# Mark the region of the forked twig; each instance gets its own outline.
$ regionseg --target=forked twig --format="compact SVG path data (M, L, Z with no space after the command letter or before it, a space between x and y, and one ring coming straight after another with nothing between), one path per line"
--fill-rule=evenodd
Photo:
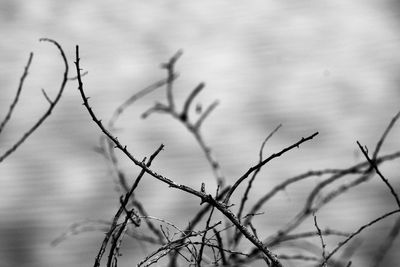
M261 167L254 171L252 176L248 183L248 184L242 198L238 211L237 216L240 219L242 217L242 213L246 202L248 200L248 196L253 182L261 169ZM263 154L264 148L269 139L280 129L282 125L280 124L265 138L260 147L259 154L259 162L260 164L263 160ZM236 233L235 238L236 244L238 240L238 239Z
M82 80L80 75L79 54L79 47L76 45L76 60L75 62L78 79L78 89L83 100L83 104L87 110L90 116L104 134L114 143L116 148L120 150L136 165L153 177L165 183L170 187L178 189L198 197L204 202L210 203L212 205L216 208L240 230L246 238L256 246L259 250L263 252L274 265L274 266L279 267L282 265L274 254L257 238L248 231L248 229L241 224L233 213L224 204L217 201L211 196L187 186L178 184L167 178L153 171L142 162L138 160L129 152L127 148L120 143L117 138L112 135L104 126L101 121L96 116L88 102L88 98L84 93ZM312 138L315 134L307 138Z
M321 265L321 267L324 266L333 255L342 247L346 244L352 239L359 234L364 230L369 227L386 218L392 215L400 212L400 209L399 209L387 213L377 218L362 226L356 231L353 233L347 238L341 242L327 255L325 259Z
M357 142L357 143L360 149L365 157L376 172L389 189L391 193L395 199L396 202L398 207L400 208L400 201L398 196L394 189L391 185L387 178L385 178L376 165L373 160L370 159L367 152L366 151L358 141Z
M297 147L298 148L300 144L301 144L312 139L317 135L318 135L318 132L315 132L315 133L305 138L304 137L302 138L297 142L281 150L280 152L274 153L270 156L264 160L257 164L252 167L238 179L227 194L223 202L226 204L228 203L231 196L236 189L241 183L243 181L253 172L260 168L273 159L279 157L283 154Z
M117 226L118 221L122 213L126 208L125 208L128 203L129 200L137 186L144 174L145 173L143 169L142 169L131 188L125 195L121 202L121 204L113 219L110 227L103 240L102 244L96 257L94 267L96 267L100 266L101 259L104 253L110 238L115 230ZM150 157L148 161L145 166L150 167L152 162L159 153L163 148L162 144ZM78 72L78 80L80 80L81 79ZM130 215L129 218L131 217Z
M51 39L45 38L41 38L40 41L50 42L50 43L54 44L60 53L65 67L63 76L60 87L57 94L53 101L49 101L49 106L42 116L38 119L34 125L22 135L19 140L15 142L12 146L1 155L0 156L0 163L11 154L16 151L19 146L46 120L50 115L59 101L62 95L68 80L68 74L69 68L67 59L65 54L62 48L59 43ZM30 64L30 60L29 60L23 76L21 77L20 86L21 88L26 77L27 69ZM12 111L14 107L9 112L8 120L11 115Z

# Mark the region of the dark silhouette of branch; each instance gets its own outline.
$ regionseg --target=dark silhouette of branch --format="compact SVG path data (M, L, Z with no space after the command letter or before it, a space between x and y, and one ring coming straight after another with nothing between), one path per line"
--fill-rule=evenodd
M24 69L24 71L21 77L20 76L20 81L14 98L5 117L1 123L0 124L0 134L10 119L14 110L14 109L18 102L24 83L25 80L28 74L28 71L30 67L33 57L33 53L31 52L29 56L28 61Z
M218 105L220 101L216 100L210 104L202 114L193 127L197 130L200 129L200 128L202 124L205 120Z
M315 132L315 133L305 138L304 137L302 138L297 142L281 150L280 152L274 153L270 156L264 160L252 167L244 174L238 179L227 194L223 202L227 204L228 203L231 196L236 189L241 183L244 180L253 172L260 168L273 159L279 157L283 154L297 147L298 148L300 144L301 144L312 139L317 135L318 135L318 132Z
M145 164L137 159L128 151L127 147L122 145L117 138L112 135L104 126L101 121L96 116L88 102L88 97L84 94L83 85L80 73L81 71L79 63L79 47L76 45L76 60L75 62L78 79L78 89L80 92L83 103L93 121L94 121L103 133L114 143L116 148L120 150L136 165L153 177L165 183L170 187L175 188L193 195L201 199L201 201L209 203L215 207L241 231L246 238L265 254L272 263L274 267L280 267L282 265L274 254L257 238L249 232L247 228L243 226L225 204L217 201L211 196L187 186L178 184L171 180L153 171ZM300 140L296 146L314 137L317 133L305 139Z
M326 245L323 238L322 232L318 225L317 220L317 218L315 214L313 216L314 220L314 224L317 230L317 232L321 242L322 252L322 258L325 262L326 256ZM327 266L326 262L322 267L326 267Z
M237 217L241 220L244 207L244 206L248 198L249 193L254 180L257 176L261 169L261 167L258 168L258 169L253 172L253 174L248 183L245 191L241 200L238 212L237 213ZM282 126L282 124L279 124L264 140L261 145L260 148L258 157L259 159L258 163L261 163L263 160L263 154L265 145L268 141ZM234 245L237 245L242 235L239 231L236 231L235 235L232 241ZM246 221L245 225L249 225L250 221L249 219L248 221ZM255 211L254 213L251 214L255 214Z
M96 257L94 267L96 267L100 266L101 259L104 253L110 238L115 230L116 229L119 218L127 205L129 200L141 179L145 173L146 172L142 169L131 188L125 195L121 202L122 202L112 221L111 225L108 232L106 234L103 241L98 253ZM162 144L150 157L148 161L145 166L150 167L152 162L159 153L163 148ZM80 80L81 79L78 71L78 80Z
M178 248L184 247L194 242L188 241L190 242L182 242L191 237L197 236L205 233L219 225L222 222L218 222L211 226L210 226L202 231L196 232L191 231L193 232L188 233L176 240L171 241L164 245L160 247L155 251L150 254L143 260L138 264L137 265L138 267L143 265L144 266L149 266L155 263L162 257L166 256L169 252ZM154 257L155 257L153 260L149 260ZM158 254L156 258L155 256Z
M181 108L175 103L174 89L176 77L175 64L182 54L180 50L161 67L167 70L167 78L139 91L117 108L106 127L96 115L89 103L83 87L81 71L79 63L79 47L76 46L76 66L78 87L84 106L92 119L104 135L102 139L104 145L100 150L111 163L123 189L126 193L125 198L121 198L120 213L107 234L111 242L107 266L116 266L119 249L124 233L130 234L126 229L128 221L139 227L139 219L145 219L154 237L139 234L138 239L159 244L158 248L137 265L140 266L149 266L156 263L162 258L169 255L168 267L177 267L178 255L190 265L202 266L206 264L238 266L262 259L269 266L283 266L280 260L297 260L318 262L325 266L329 263L340 266L351 265L350 257L341 257L337 261L331 257L351 239L359 234L366 228L399 211L386 214L370 222L352 234L330 229L321 230L314 214L314 224L316 231L308 231L292 234L305 220L338 196L370 179L375 171L380 174L378 167L381 163L400 157L400 151L382 156L378 155L390 131L400 116L400 112L395 116L387 127L376 145L372 159L368 157L367 151L358 143L367 160L344 169L326 169L310 171L285 180L264 194L249 210L245 210L253 182L262 168L270 161L314 138L318 132L301 139L264 159L263 157L265 144L278 129L280 125L262 142L259 152L259 160L234 182L231 187L225 185L225 180L222 174L220 165L211 153L211 149L204 141L200 131L202 125L217 105L217 100L203 110L196 108L199 117L195 121L190 115L194 100L205 87L205 83L199 83L187 96ZM113 132L116 121L125 109L139 99L165 85L166 89L166 103L157 102L142 114L143 119L154 113L167 114L180 122L195 138L206 158L216 178L218 187L222 191L214 196L206 193L204 182L198 190L183 184L178 184L174 180L156 172L144 160L140 161L118 139ZM190 221L185 231L172 224L168 224L179 231L172 234L168 227L160 226L160 230L150 222L151 217L147 213L142 203L132 195L144 172L170 187L187 193L200 199L200 203L204 205ZM293 218L281 226L279 230L263 240L258 235L259 230L252 224L252 218L265 212L259 212L260 208L279 192L288 186L316 176L323 177L310 191L303 206ZM115 150L119 150L129 160L141 169L140 175L129 189L125 173L120 169ZM281 254L277 257L269 248L292 247L300 248L319 257L315 257L305 254L291 255ZM240 205L235 215L231 209L235 204L230 204L231 197L240 185L247 178L249 183L240 199ZM324 236L334 235L347 237L331 252L327 254ZM216 226L210 227L214 209L219 210L225 220L225 228L216 230ZM243 236L252 244L247 253L236 251ZM320 248L304 238L318 236L322 247L322 258L319 254ZM400 203L396 193L382 174L381 178L390 189L400 209ZM127 216L122 224L117 225L118 219L124 211ZM381 245L381 249L390 248L394 239ZM395 225L390 233L397 236L398 230ZM101 257L100 252L96 260L99 267ZM208 231L212 229L214 233L211 237ZM209 212L208 219L202 218ZM198 236L195 241L189 237ZM380 262L383 256L379 260L377 255L376 260ZM200 225L203 220L206 225ZM195 231L196 227L202 229Z
M369 157L367 152L357 140L357 143L359 147L363 154L379 176L389 189L391 193L395 199L396 202L398 207L400 208L400 201L398 196L394 189L391 185L387 178L385 178L376 165Z
M107 262L107 267L117 266L118 249L120 245L119 241L123 233L126 229L127 224L128 222L131 218L133 211L128 211L123 222L119 227L118 231L112 235L112 240Z
M377 144L374 152L372 158L373 160L377 160L376 159L381 148L387 136L394 125L399 118L400 116L400 110L392 119L379 140Z
M388 217L392 215L400 212L400 210L399 209L387 213L377 218L362 226L356 231L353 233L347 238L341 242L327 255L325 259L321 265L321 267L328 262L328 261L338 250L346 244L352 239L356 236L358 235L365 229Z
M317 211L323 206L331 201L336 197L344 193L349 189L369 180L374 169L368 161L350 167L346 169L330 169L319 171L312 171L289 179L278 185L258 201L253 207L250 212L252 214L257 212L262 205L279 191L284 189L288 185L309 177L316 175L332 174L332 176L317 184L310 193L302 210L299 211L295 217L273 235L264 240L264 243L270 246L273 246L281 242L284 238L287 235L301 224L308 216ZM361 175L349 183L340 185L335 189L321 198L316 204L315 201L321 190L336 181L342 178L349 174L359 174ZM377 144L374 154L378 155L377 151L379 151L386 137L396 121L399 117L398 113L390 122ZM376 166L384 162L400 157L400 151L380 157L377 156L374 162ZM252 258L258 253L257 249L255 247L249 254ZM251 219L249 216L243 225L248 225Z
M194 99L201 91L205 86L205 83L201 82L198 86L195 87L186 100L184 104L184 106L181 115L182 120L187 120L188 118L188 114L191 104Z
M237 217L240 219L242 216L243 211L245 204L248 199L248 196L253 182L261 169L261 167L254 171L252 176L248 183L248 184L244 193L237 213ZM280 129L282 125L280 124L265 138L260 147L259 154L259 162L260 164L263 160L263 151L266 144L271 137ZM237 244L238 238L238 234L235 234L234 243Z
M25 132L19 140L14 143L10 148L0 155L0 163L6 158L16 151L19 146L43 123L50 115L59 101L62 95L68 80L68 73L69 69L68 62L66 58L65 54L61 46L56 41L47 38L43 38L39 41L51 42L50 43L54 44L59 51L61 55L65 68L63 76L60 87L53 101L45 93L45 97L49 103L49 106L42 116L41 116L31 128ZM21 78L19 87L23 88L22 87L31 61L31 55L23 75ZM6 116L6 121L4 124L8 121L14 108L15 104L12 107L10 107L9 115ZM14 100L15 103L18 101L18 96ZM18 91L17 95L19 95ZM17 90L20 91L20 89Z
M217 230L213 229L214 233L214 234L216 237L217 242L217 246L221 259L223 267L227 265L227 262L225 254L224 247L220 233Z
M202 244L201 244L199 252L197 261L197 265L200 267L201 265L203 252L206 241L206 236L207 232L204 232L203 236L202 237ZM211 220L214 210L214 206L213 206L210 212L210 214L207 220L205 228L208 229L210 225ZM218 196L218 191L216 195Z

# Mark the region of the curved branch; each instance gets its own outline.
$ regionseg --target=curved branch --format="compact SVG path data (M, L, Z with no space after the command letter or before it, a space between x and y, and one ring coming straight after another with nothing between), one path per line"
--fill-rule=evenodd
M39 41L44 41L52 43L56 46L60 53L64 63L65 67L64 75L63 76L60 87L56 96L54 100L50 101L48 109L46 111L30 129L26 132L23 135L15 144L0 156L0 163L6 158L12 154L35 130L48 118L59 101L65 88L66 84L68 80L68 74L69 68L65 53L60 45L56 41L47 38L43 38Z
M249 169L249 170L238 179L227 194L223 202L226 204L228 203L231 196L236 189L241 183L244 180L253 172L259 169L267 163L273 159L279 157L286 152L296 147L298 148L300 144L312 139L317 135L318 135L318 132L315 132L315 133L305 138L304 137L302 138L297 142L283 149L279 152L278 153L274 153L270 156L269 157L250 168Z
M265 254L274 265L274 267L281 267L282 265L277 258L259 239L249 232L247 228L241 224L234 214L229 210L225 204L217 201L211 196L185 185L181 185L176 183L170 179L153 171L144 163L138 160L129 152L127 148L120 143L117 138L112 135L104 126L94 113L88 102L88 97L84 94L83 85L80 72L81 72L79 61L79 46L76 46L76 60L75 62L78 80L78 89L83 100L83 104L89 113L90 116L104 134L115 144L115 148L120 150L136 165L153 177L165 183L170 187L178 189L198 197L204 202L210 203L212 205L216 208L238 228L248 240L254 244L257 248Z

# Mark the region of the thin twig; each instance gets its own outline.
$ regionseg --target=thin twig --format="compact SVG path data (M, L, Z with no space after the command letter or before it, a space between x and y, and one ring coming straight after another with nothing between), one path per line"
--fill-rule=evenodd
M400 209L399 209L387 213L377 218L362 226L356 231L343 241L338 244L326 257L324 261L321 265L321 267L324 266L333 255L342 247L346 244L352 239L359 234L365 229L386 218L392 215L400 212Z
M109 221L101 220L85 220L85 221L73 223L67 230L57 237L51 242L51 246L56 246L65 240L70 236L80 234L84 232L95 231L99 231L106 232L109 228L111 224Z
M194 123L194 128L199 129L200 129L202 124L205 120L217 106L218 106L219 102L218 100L214 100L216 101L212 102L202 114L195 124Z
M185 120L185 122L188 118L188 114L190 106L195 97L198 95L205 86L205 84L206 83L202 82L200 84L195 87L186 100L184 104L184 106L181 115L182 120Z
M189 221L188 225L184 231L183 235L189 232L193 231L193 230L209 210L214 207L211 204L207 203L206 204L203 208L199 210L195 216ZM178 247L171 255L170 262L169 266L176 266L177 257L180 249ZM221 201L229 189L229 187L225 187L219 194L216 198L217 201Z
M160 88L166 84L170 81L166 78L159 81L150 85L136 93L130 97L117 108L114 112L108 124L110 129L113 129L116 121L121 114L122 114L125 109L134 103L139 99L152 92ZM179 76L175 74L172 78L173 80L177 78Z
M162 64L161 67L166 69L167 71L167 94L168 106L173 110L175 110L175 106L173 92L173 82L175 74L174 69L176 63L178 59L182 56L183 52L182 50L178 50L174 56L169 60L169 62Z
M166 79L167 83L167 96L168 104L157 103L142 114L142 118L146 118L153 113L156 112L168 114L182 123L193 135L204 153L206 158L210 165L218 184L222 188L224 188L225 179L219 163L212 153L210 147L205 142L200 132L200 128L203 122L216 107L218 105L218 101L214 101L205 111L195 123L190 121L188 117L188 111L193 100L202 89L204 88L205 84L201 83L189 94L180 113L176 110L173 98L172 90L174 79L177 75L171 71L182 53L178 51L178 53L170 59L168 63L164 63L162 67L168 70Z
M326 236L330 235L341 236L346 237L350 235L350 233L334 230L328 229L324 229L326 230L321 230L321 232L319 234L318 231L313 231L303 232L295 234L290 235L286 235L279 240L280 243L288 241L296 240L306 238L313 237L319 235Z
M202 258L204 247L204 245L206 241L206 236L207 232L204 232L203 236L202 237L202 245L200 246L199 255L198 253L197 263L198 267L202 266L201 265ZM212 207L211 211L206 223L206 229L209 228L212 216L214 211L214 207ZM218 192L217 195L218 197Z
M281 254L277 256L279 259L292 260L310 261L319 261L319 258L311 256L301 255L287 255Z
M96 257L94 267L96 267L100 266L101 259L104 253L107 246L109 240L112 234L116 228L119 218L124 210L126 205L127 205L130 198L137 186L141 178L144 174L145 173L142 168L142 170L136 179L135 182L131 188L125 195L120 206L113 219L110 227L103 240L102 244ZM151 156L149 160L146 164L146 166L150 166L152 162L154 159L163 148L162 144ZM80 76L78 71L78 79L80 82Z
M82 80L80 76L79 53L79 47L76 45L76 59L75 64L78 77L78 88L80 92L83 103L89 114L92 119L106 136L114 142L116 148L117 148L122 152L136 165L143 169L147 173L156 179L167 184L170 187L178 189L198 197L203 201L209 203L219 210L228 219L240 229L245 237L267 256L276 267L280 267L282 265L273 253L258 239L248 231L248 229L241 224L233 213L228 209L226 205L215 200L211 195L207 195L188 186L178 184L167 178L153 171L147 166L137 159L129 152L127 148L120 143L117 138L112 135L104 126L94 113L88 102L88 98L84 93ZM301 143L316 135L315 134L301 141Z
M246 202L248 199L248 195L252 186L252 184L260 170L262 169L260 168L258 168L253 174L251 178L248 183L248 186L247 186L242 198L239 209L237 215L237 217L240 219L242 217L242 213ZM263 154L264 148L269 139L280 129L282 125L280 123L264 140L261 145L259 151L259 163L262 162L263 158Z
M48 95L44 89L42 87L42 92L45 98L51 106L52 102L53 104L53 102Z
M67 59L65 54L61 46L56 41L47 38L43 38L39 40L42 41L49 42L55 45L60 53L63 60L65 70L63 76L60 87L56 96L54 100L50 104L46 111L44 113L29 130L27 130L19 140L5 152L0 156L0 163L11 154L16 151L19 146L46 120L50 115L59 101L64 91L66 84L68 80L68 74L69 68ZM19 84L22 86L22 83Z
M188 233L176 240L174 240L160 247L155 251L150 254L144 259L139 263L137 265L138 267L144 265L144 266L148 266L156 262L160 259L160 257L156 257L156 258L150 261L150 259L161 252L166 251L167 251L167 253L162 253L161 256L162 257L168 254L169 251L173 250L177 248L183 247L191 243L181 242L191 237L197 236L206 232L212 229L221 224L221 222L218 222L213 225L201 231L197 232L192 232Z
M317 218L315 214L313 216L314 220L314 224L317 230L317 232L321 242L322 252L322 258L325 262L326 256L326 249L325 251L326 245L323 238L322 232L318 225L317 220ZM327 263L326 263L321 267L326 267L327 265Z
M117 249L119 242L121 236L126 229L126 224L127 226L128 221L131 217L131 212L128 212L125 217L124 221L123 222L119 227L119 229L114 235L113 233L113 238L109 252L107 264L107 267L112 267L113 258L115 261L118 255L115 255L115 252Z
M32 51L29 55L29 57L27 63L24 68L24 71L20 79L17 91L6 115L0 125L0 133L1 133L5 126L7 124L11 117L15 107L18 102L23 86L25 80L28 74L28 71L30 67L33 58L33 54Z
M396 221L389 233L387 235L385 239L384 237L384 241L377 250L372 261L373 262L372 267L379 267L381 264L385 256L393 245L394 241L397 237L399 235L400 229L400 216Z
M238 179L227 194L223 202L227 204L228 203L231 196L236 189L241 183L244 180L253 172L260 168L273 159L279 157L286 152L291 150L294 148L299 147L299 145L314 138L318 133L319 132L315 132L315 133L305 138L304 137L302 138L297 142L281 150L280 152L274 153L270 156L261 162L252 167L244 174Z
M382 136L379 140L377 144L374 152L372 158L374 160L376 159L379 152L388 134L398 119L399 119L400 115L400 110L392 119L382 135Z
M214 233L214 234L216 237L217 242L218 246L218 248L222 263L223 266L226 266L227 264L227 262L225 254L224 247L220 233L217 230L213 229Z
M390 183L387 178L385 178L376 165L373 160L370 159L367 153L360 143L357 140L357 143L359 147L363 154L379 176L389 189L391 193L395 199L396 202L398 207L400 208L400 201L398 196L394 189Z

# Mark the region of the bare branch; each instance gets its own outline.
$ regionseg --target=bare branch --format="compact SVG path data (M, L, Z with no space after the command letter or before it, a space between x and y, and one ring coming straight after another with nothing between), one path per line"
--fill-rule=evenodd
M21 77L20 76L20 80L17 91L13 100L5 117L1 123L0 124L0 133L1 133L5 126L7 124L11 117L15 107L18 102L20 94L22 90L24 82L28 74L28 71L30 67L33 57L33 53L31 52L29 56L27 64L25 66L24 71Z
M114 216L110 227L103 240L102 244L96 257L94 266L96 267L100 266L100 262L102 257L104 253L110 238L115 230L116 229L119 218L127 205L130 198L137 186L145 172L144 172L143 168L142 170L137 177L135 181L130 190L126 193L124 198L122 199L120 207ZM149 167L154 159L159 153L163 148L162 144L151 156L145 166ZM78 80L80 81L79 71L78 73Z
M118 256L118 248L120 244L119 241L123 233L126 229L126 225L127 225L129 219L131 219L132 211L127 213L123 222L119 227L119 229L113 236L110 249L109 252L107 264L107 267L111 267L114 259L115 262L116 261ZM115 253L116 251L117 249L117 253Z
M315 214L313 215L314 219L314 224L317 230L317 232L321 242L322 252L322 258L325 262L326 260L326 250L325 252L326 245L323 238L322 232L318 225L317 220L317 218ZM326 267L327 265L326 261L325 264L321 267Z
M398 196L394 189L391 185L389 181L385 178L376 165L373 160L370 159L366 151L365 150L357 140L357 143L360 149L368 161L382 180L390 190L391 193L395 199L398 207L400 208L400 201Z
M201 116L197 121L194 126L196 129L200 129L201 125L214 109L218 106L219 102L218 100L215 100L211 105L207 107L207 108Z
M374 152L372 158L374 160L376 159L379 152L388 134L400 116L400 110L392 119L382 135L382 136L378 142L377 144Z
M59 101L62 95L68 80L68 74L69 68L67 60L64 52L61 46L55 41L47 38L43 38L39 40L49 42L55 45L59 51L63 60L65 69L64 72L60 87L56 96L54 100L50 104L48 108L44 113L30 129L26 131L20 139L16 143L0 156L0 163L6 158L14 152L15 152L20 145L34 132L35 132L38 127L48 118ZM24 74L21 78L20 86L21 88L26 75ZM27 69L30 64L29 60L26 69L27 74ZM11 112L12 114L12 109Z
M207 228L202 231L196 232L192 232L188 233L176 240L171 241L166 244L150 254L143 260L139 263L137 265L138 267L143 265L144 266L149 266L155 263L162 257L166 255L171 251L185 246L191 243L183 242L181 242L191 237L193 237L204 233L209 231L209 230L213 229L220 224L222 222L218 222L213 225ZM159 254L159 256L152 260L149 259L153 258L155 255Z
M174 56L168 62L161 65L161 68L165 68L167 71L167 93L168 107L172 109L170 110L175 110L175 106L173 92L173 82L175 74L174 68L176 63L178 59L182 56L183 52L182 50L178 50Z
M181 119L185 121L188 119L188 112L191 104L194 99L201 91L205 86L205 84L206 83L202 82L197 86L195 87L186 100L184 104L183 110L181 114Z
M240 205L237 215L237 217L240 219L242 217L242 213L244 208L244 206L248 198L248 195L252 186L252 184L260 170L261 170L261 167L254 171L254 172L251 178L248 183L248 185L243 195ZM259 154L259 163L261 163L263 159L263 151L266 144L271 137L280 129L282 125L280 124L265 138L260 147Z
M83 100L83 104L87 110L92 119L100 129L115 145L115 147L125 154L133 163L141 168L151 176L165 183L170 187L178 189L198 197L203 201L209 203L219 210L228 219L237 227L242 231L243 235L268 257L275 266L278 267L282 266L282 265L273 253L257 238L248 231L248 229L241 224L236 217L226 206L226 205L215 200L211 195L207 195L188 186L178 184L167 178L153 171L142 162L138 160L127 150L126 146L124 146L103 126L102 121L98 119L89 105L87 96L84 94L83 85L80 74L79 55L79 47L76 45L76 59L75 64L78 77L78 89ZM309 139L316 135L317 133L303 140L300 143Z
M286 152L296 147L298 148L300 144L301 144L312 139L317 135L318 135L318 132L315 133L305 138L302 138L297 142L283 149L279 152L273 154L266 159L252 167L244 174L238 179L227 194L223 202L227 204L228 203L230 198L233 193L243 180L244 180L253 172L260 168L273 159L279 157Z
M197 263L198 267L202 266L201 265L202 258L204 247L206 240L206 236L207 232L204 232L203 236L202 237L202 245L200 247L199 254L197 259ZM206 227L204 228L208 229L210 225L211 219L214 211L214 207L212 207L211 211L206 223ZM218 192L217 195L218 197Z
M168 80L169 79L163 79L159 81L150 85L136 93L130 97L115 110L109 122L109 128L113 130L115 123L119 116L123 113L125 109L134 103L139 99L152 92L160 88L166 84L167 84ZM175 79L179 76L174 74L173 79Z
M222 263L223 266L226 266L227 264L227 262L225 254L224 247L220 233L217 230L213 229L214 233L214 234L216 237L217 242L218 246L218 248Z
M342 247L352 239L359 234L365 229L386 218L392 215L400 212L400 209L399 209L387 213L377 218L362 226L356 231L343 241L338 244L326 257L324 261L321 265L321 267L324 266L333 255Z
M53 102L48 95L44 89L42 87L42 92L45 98L50 105L52 105Z

